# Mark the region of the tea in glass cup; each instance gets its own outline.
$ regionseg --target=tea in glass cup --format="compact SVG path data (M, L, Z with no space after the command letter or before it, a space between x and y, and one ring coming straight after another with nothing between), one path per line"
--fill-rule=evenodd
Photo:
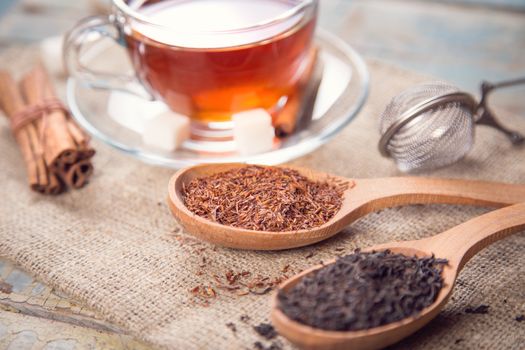
M189 116L194 127L209 131L229 129L232 114L250 109L263 108L275 115L297 88L297 83L308 64L317 15L317 0L163 0L137 1L113 0L114 7L113 14L106 18L102 17L93 18L80 23L70 34L66 42L65 55L69 72L94 86L124 90L132 90L133 78L93 72L79 64L83 45L94 31L113 38L126 46L138 80L154 98L164 101L173 111Z

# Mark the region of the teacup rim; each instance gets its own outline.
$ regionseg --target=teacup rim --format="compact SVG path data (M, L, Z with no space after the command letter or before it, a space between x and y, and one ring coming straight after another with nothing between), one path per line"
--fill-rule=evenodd
M247 32L274 25L284 21L298 14L313 5L317 5L319 0L297 0L301 1L293 7L275 17L247 26L225 30L192 30L193 33L206 34L222 34ZM172 31L176 28L153 22L150 18L141 14L130 7L125 0L112 0L112 2L116 7L118 9L127 16L145 24Z

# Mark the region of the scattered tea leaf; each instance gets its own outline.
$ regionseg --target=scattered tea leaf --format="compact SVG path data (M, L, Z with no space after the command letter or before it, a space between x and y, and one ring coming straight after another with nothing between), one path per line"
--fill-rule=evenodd
M263 295L267 294L272 291L273 288L271 287L267 287L267 288L260 290L250 289L249 292L256 295Z
M253 327L256 332L260 335L269 340L275 338L277 335L277 333L272 325L267 323L261 323L258 325Z
M260 342L258 341L254 343L254 348L257 350L282 350L282 346L277 343L274 342L269 345L271 346L265 346Z
M313 252L309 252L305 257L305 259L307 259L311 258L316 254Z
M469 314L487 314L489 309L489 306L483 304L476 307L469 307L465 309L465 312Z
M0 292L7 294L13 293L12 292L12 285L8 283L1 281L0 282Z
M226 326L234 333L238 332L237 331L236 325L232 322L228 322L230 323L226 323Z

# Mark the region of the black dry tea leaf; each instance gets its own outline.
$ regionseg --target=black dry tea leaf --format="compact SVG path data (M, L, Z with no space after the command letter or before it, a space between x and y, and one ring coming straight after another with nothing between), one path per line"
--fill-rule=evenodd
M483 304L476 307L469 307L465 309L465 313L474 314L487 314L489 309L489 306L487 305L483 305Z
M279 344L274 342L272 343L268 346L264 346L261 342L258 341L254 343L254 348L257 350L282 350L282 346Z
M275 338L277 335L277 333L272 325L267 323L262 323L258 325L253 327L256 332L260 335L269 340Z
M443 280L441 276L442 266L448 264L446 260L432 257L420 258L391 253L390 251L366 253L358 251L340 258L334 263L320 269L306 276L296 285L287 292L279 291L278 297L280 309L290 318L301 323L317 328L336 331L352 331L372 328L394 322L415 315L434 302L443 285Z
M308 179L295 170L276 167L247 166L196 179L183 186L182 193L185 206L195 214L218 223L225 225L255 230L274 231L287 231L305 229L320 226L332 218L341 209L343 192L349 184L330 184L326 182L315 182Z
M232 322L228 322L230 323L226 323L226 326L234 333L238 332L237 331L236 325Z

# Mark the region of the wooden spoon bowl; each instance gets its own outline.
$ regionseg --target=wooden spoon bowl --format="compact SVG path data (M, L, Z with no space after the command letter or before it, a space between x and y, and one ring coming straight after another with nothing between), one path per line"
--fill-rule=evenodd
M517 185L483 181L475 181L455 179L435 179L412 177L401 177L369 179L350 179L304 168L285 166L298 171L304 176L313 181L344 182L348 183L348 188L345 192L342 207L334 217L321 226L303 230L281 232L259 231L233 227L220 224L194 214L184 204L182 192L183 184L188 184L193 179L247 166L239 163L227 163L225 164L205 164L181 169L170 179L168 187L168 204L172 213L185 230L199 238L221 246L241 249L264 250L281 250L309 245L326 239L338 233L345 227L368 213L386 208L410 204L421 204L440 203L500 207L525 201L525 185Z
M294 276L281 284L277 292L273 294L271 305L271 319L278 332L292 342L302 348L309 349L350 349L361 350L382 348L397 342L418 330L432 320L444 307L451 295L458 274L469 259L482 249L490 244L511 234L525 229L525 203L515 205L494 211L471 220L433 237L412 241L388 243L368 248L364 251L382 251L388 249L395 253L411 256L415 255L419 257L435 255L436 257L448 259L449 263L444 267L442 274L444 285L433 304L424 309L417 315L392 323L366 330L354 331L330 331L314 328L297 322L287 317L279 308L278 291L286 292L292 288L305 276L325 266L321 265L314 267ZM328 263L333 264L335 260Z

